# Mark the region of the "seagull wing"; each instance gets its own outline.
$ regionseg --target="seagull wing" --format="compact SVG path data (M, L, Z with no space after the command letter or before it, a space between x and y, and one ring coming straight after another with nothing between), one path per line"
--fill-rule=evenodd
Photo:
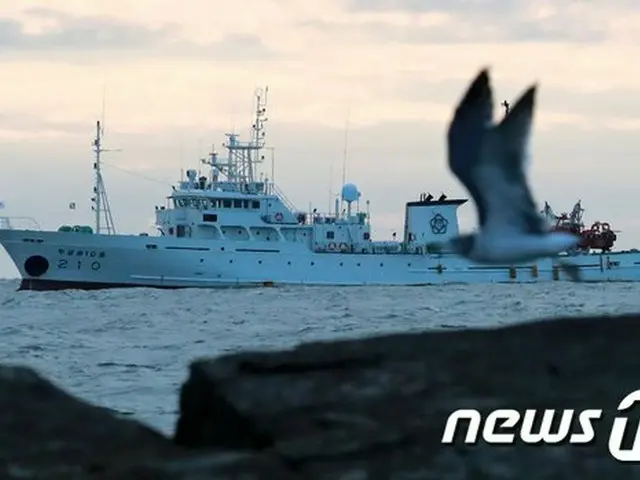
M475 166L479 163L484 137L491 127L493 120L493 101L488 70L484 68L471 84L456 109L448 131L447 141L449 166L451 170L468 191L472 197L477 209L479 222L481 226L486 222L484 193L477 183L473 173Z
M531 130L535 100L536 86L532 86L520 97L515 106L495 128L485 136L479 161L473 171L473 177L485 204L487 218L486 227L494 231L507 230L533 234L545 234L548 230L546 223L538 212L530 190L525 172L526 156Z

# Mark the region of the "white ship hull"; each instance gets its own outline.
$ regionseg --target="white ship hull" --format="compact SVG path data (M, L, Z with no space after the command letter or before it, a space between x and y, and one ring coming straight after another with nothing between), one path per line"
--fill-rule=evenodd
M345 286L373 285L404 286L451 284L548 282L569 280L554 260L544 259L528 265L481 266L457 256L426 254L430 244L445 242L460 235L457 210L468 199L449 199L443 192L438 199L424 191L417 200L406 202L402 230L393 233L391 242L373 240L369 200L361 202L361 192L353 182L344 184L331 212L322 213L310 207L308 213L297 209L273 182L273 164L270 178L258 174L265 146L266 90L257 92L250 142L241 142L237 134L225 134L226 157L213 152L199 162L208 166L208 173L202 175L195 169L188 169L166 199L166 205L155 205L155 225L159 236L116 235L101 171L102 125L97 121L93 165L95 176L92 199L96 226L61 225L58 231L41 231L35 222L36 228L13 228L18 217L0 217L0 241L22 276L21 289L48 290L73 288L90 289L117 287L158 287L162 288L254 286L259 285L322 285ZM571 262L580 266L581 276L585 281L640 281L640 252L603 253L571 256ZM607 227L607 239L615 241L615 234ZM613 243L609 242L598 249L611 249ZM72 201L68 208L76 209Z
M204 288L301 284L347 286L369 285L412 286L454 283L465 284L498 282L513 283L559 281L568 280L562 271L548 258L529 265L489 267L474 264L454 255L331 253L312 253L303 245L284 242L268 242L248 241L241 245L236 241L212 241L129 235L86 235L75 233L22 230L0 230L0 241L20 272L22 278L21 289L40 290L142 287L177 288L200 287ZM640 253L631 252L582 255L571 257L572 262L579 264L585 281L640 281Z

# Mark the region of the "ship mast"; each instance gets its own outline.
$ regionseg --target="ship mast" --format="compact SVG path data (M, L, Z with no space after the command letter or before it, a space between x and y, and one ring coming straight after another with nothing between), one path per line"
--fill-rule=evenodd
M96 135L93 143L95 159L93 165L95 176L92 201L95 204L91 207L95 214L95 234L101 234L103 229L108 234L115 234L116 232L106 191L102 175L101 164L101 153L112 150L103 149L101 145L102 137L104 134L104 128L99 120L96 123ZM101 223L104 217L104 229Z
M210 165L214 165L226 175L228 182L238 185L247 185L256 183L256 166L264 161L261 151L265 146L266 138L265 125L267 121L266 112L266 99L268 91L268 86L263 89L257 89L255 95L256 99L253 123L251 129L251 140L247 142L240 142L236 133L226 133L227 140L224 145L228 152L226 162L211 158L216 162L206 162Z
M264 156L259 158L260 151L264 148L266 141L266 136L265 125L267 121L267 102L268 86L263 89L257 89L255 93L256 106L255 117L252 126L252 138L251 143L253 148L249 150L249 157L254 156L254 159L249 158L247 164L248 182L253 182L255 173L253 167L264 160Z

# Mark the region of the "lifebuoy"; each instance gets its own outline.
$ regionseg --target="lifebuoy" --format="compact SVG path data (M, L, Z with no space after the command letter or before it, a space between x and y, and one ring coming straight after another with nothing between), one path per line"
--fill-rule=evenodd
M610 224L606 222L604 223L602 223L602 231L609 231L610 229Z
M336 249L336 244L334 242L330 242L328 245L328 249L331 251L337 250Z
M592 228L590 230L594 233L599 233L601 229L601 225L599 222L595 222L591 227Z
M340 250L343 252L349 251L348 250L349 246L345 243L341 243L339 246Z
M275 214L275 220L278 222L282 222L283 218L283 214L279 212Z

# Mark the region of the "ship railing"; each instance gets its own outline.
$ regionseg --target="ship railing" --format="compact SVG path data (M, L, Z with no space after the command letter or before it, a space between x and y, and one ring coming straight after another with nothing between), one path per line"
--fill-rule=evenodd
M327 224L336 223L337 219L335 216L330 213L319 212L315 212L307 213L306 216L307 224Z
M305 213L306 217L306 223L310 225L317 224L340 224L344 225L348 223L341 217L336 215L335 212L326 213L317 211L315 212L299 212L301 213Z
M17 216L0 216L0 229L7 230L41 230L39 223L31 217Z
M359 254L366 255L373 254L396 255L414 255L418 256L433 255L440 257L446 252L435 253L430 251L425 245L408 245L404 242L386 241L377 241L367 245L358 245L354 243L350 244L347 242L348 252L352 254ZM334 249L330 249L326 246L319 246L313 250L318 253L342 253Z

